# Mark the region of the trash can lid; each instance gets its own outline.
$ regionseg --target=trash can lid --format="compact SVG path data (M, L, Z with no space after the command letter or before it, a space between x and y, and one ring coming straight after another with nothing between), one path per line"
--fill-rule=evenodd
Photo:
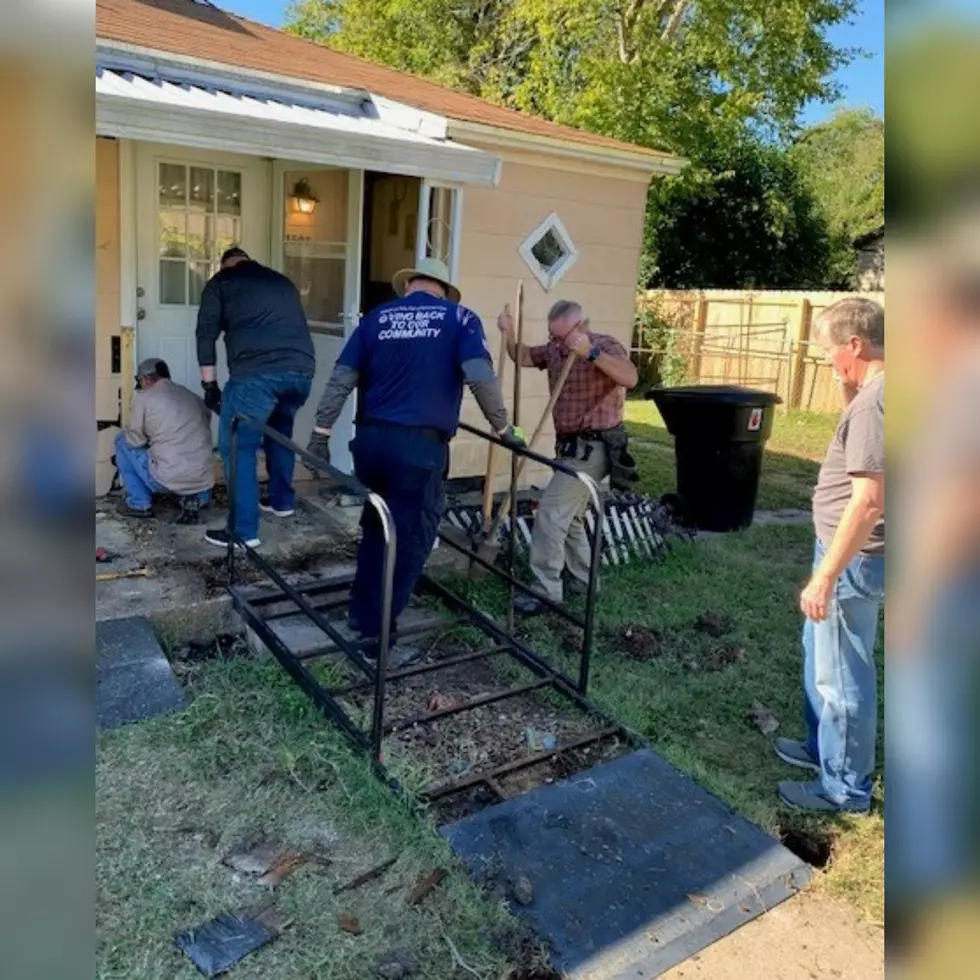
M645 397L659 402L683 401L689 403L701 403L722 404L741 407L763 407L782 403L782 399L777 394L733 385L697 385L693 386L663 387L650 389Z

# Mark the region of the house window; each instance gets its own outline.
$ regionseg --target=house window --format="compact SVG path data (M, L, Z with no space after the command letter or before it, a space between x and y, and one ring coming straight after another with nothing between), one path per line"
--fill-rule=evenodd
M546 291L550 291L578 259L579 253L570 236L557 214L551 213L525 240L519 250L522 257Z
M157 213L159 270L158 285L160 305L198 305L204 286L217 269L221 253L241 240L241 206L242 176L236 172L182 164L160 163L158 167L158 208Z
M311 328L319 332L343 337L344 323L345 290L349 252L348 239L348 212L349 176L347 170L315 170L311 171L285 171L284 176L284 214L283 271L297 287Z

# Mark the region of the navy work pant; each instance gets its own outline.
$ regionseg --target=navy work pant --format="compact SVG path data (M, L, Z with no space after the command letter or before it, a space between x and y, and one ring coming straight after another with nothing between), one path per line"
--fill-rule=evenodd
M396 554L391 619L391 638L395 640L397 618L406 607L434 545L445 504L445 485L448 469L448 444L433 437L432 433L401 426L371 424L358 426L351 448L356 475L363 485L381 496L390 509L396 533ZM374 508L366 503L361 520L362 535L357 558L357 568L350 600L350 623L366 637L380 637L383 569L385 542L381 525Z

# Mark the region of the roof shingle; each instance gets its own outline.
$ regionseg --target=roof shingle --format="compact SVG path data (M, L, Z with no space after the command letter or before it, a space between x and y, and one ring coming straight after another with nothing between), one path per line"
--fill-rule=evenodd
M227 13L214 6L195 0L97 0L96 34L101 39L322 84L361 89L452 119L592 146L631 151L657 157L665 154L558 124L493 104L480 98L452 90L412 75L393 70Z

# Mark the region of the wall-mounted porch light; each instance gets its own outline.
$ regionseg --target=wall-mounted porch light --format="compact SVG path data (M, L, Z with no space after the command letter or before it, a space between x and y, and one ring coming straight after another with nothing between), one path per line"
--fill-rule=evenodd
M313 213L319 200L313 192L311 187L307 178L303 177L297 181L293 188L291 199L292 209L296 212L305 214L309 214Z

